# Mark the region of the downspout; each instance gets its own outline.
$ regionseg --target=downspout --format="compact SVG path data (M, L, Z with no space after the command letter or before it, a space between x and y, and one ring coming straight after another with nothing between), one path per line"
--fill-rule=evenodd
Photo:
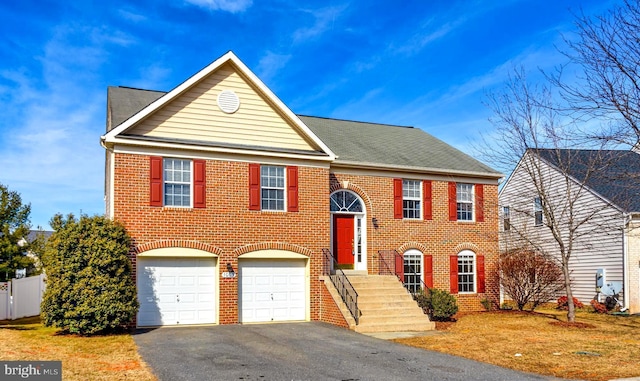
M631 232L631 227L630 225L633 217L629 214L624 214L623 239L623 291L624 289L623 298L623 303L625 308L628 308L630 304L630 291L629 276L630 270L628 267L629 258L628 257L628 247L629 235Z

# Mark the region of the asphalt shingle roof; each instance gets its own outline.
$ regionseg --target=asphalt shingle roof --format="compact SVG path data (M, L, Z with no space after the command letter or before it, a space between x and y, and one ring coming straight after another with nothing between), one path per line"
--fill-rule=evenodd
M306 116L299 116L318 138L326 144L338 157L335 163L371 165L385 167L394 167L399 169L464 174L497 178L502 177L501 173L482 163L461 151L417 128ZM111 128L117 126L154 101L162 96L166 92L144 90L124 87L108 87L109 111L112 122Z
M110 86L108 89L108 97L109 111L112 121L111 128L116 127L166 93L166 92L146 90L124 87L116 87Z
M588 150L566 149L559 150L549 149L541 149L537 151L542 159L562 170L566 170L569 175L595 192L627 212L640 212L640 154L632 151L622 150Z
M500 172L496 171L468 155L420 129L408 127L332 119L307 116L299 116L302 120L338 157L335 163L357 163L420 169L425 170L452 171L462 173L472 173L497 177L501 177Z

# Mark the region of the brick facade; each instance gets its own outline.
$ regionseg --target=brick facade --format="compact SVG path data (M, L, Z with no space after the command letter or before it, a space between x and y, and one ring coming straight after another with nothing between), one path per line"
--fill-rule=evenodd
M248 162L206 160L206 207L201 209L150 206L150 157L136 154L116 153L114 157L114 170L113 217L123 222L133 239L131 258L135 275L137 255L148 250L166 247L184 247L207 251L217 256L219 265L219 324L233 324L238 322L238 278L223 279L221 275L228 263L237 270L239 256L256 250L273 249L292 251L310 258L310 318L342 326L347 325L320 278L322 267L322 249L331 247L329 200L330 193L345 186L363 198L366 209L368 271L375 274L378 269L377 254L379 250L397 250L401 253L410 249L417 249L433 258L434 287L449 290L449 257L466 248L486 257L486 294L457 295L461 311L480 310L482 298L498 301L497 279L491 278L498 255L496 202L485 202L484 222L478 223L448 221L447 181L433 181L433 220L410 221L393 218L393 181L392 177L339 175L331 174L328 168L299 166L299 212L273 212L251 211L248 207ZM484 185L484 200L497 201L497 185ZM377 222L375 227L371 220L375 217Z
M249 251L265 249L282 249L310 256L311 320L319 320L320 291L321 283L318 279L321 271L322 248L329 247L329 196L327 184L329 174L327 169L299 166L299 212L265 212L248 210L248 163L241 162L208 160L206 166L206 209L159 207L149 206L149 156L117 153L115 157L114 176L114 217L123 222L133 239L132 260L135 273L136 265L136 254L144 250L162 247L187 247L203 249L217 254L220 273L226 270L227 262L237 271L238 265L238 256ZM238 278L220 279L220 324L238 323Z
M495 269L498 257L498 245L497 230L498 224L497 201L497 185L484 185L484 222L468 222L448 221L448 181L432 181L432 198L433 220L411 220L395 219L393 211L393 178L389 177L331 174L330 185L332 191L344 188L345 183L348 189L358 194L364 200L367 210L368 266L370 274L378 271L378 251L383 250L396 250L401 254L410 249L417 249L425 255L431 255L433 259L433 270L434 288L450 291L449 278L450 270L449 257L467 249L485 257L486 292L482 294L456 294L461 312L482 310L481 300L485 298L495 303L499 303L499 287ZM377 227L373 226L372 217L377 220Z

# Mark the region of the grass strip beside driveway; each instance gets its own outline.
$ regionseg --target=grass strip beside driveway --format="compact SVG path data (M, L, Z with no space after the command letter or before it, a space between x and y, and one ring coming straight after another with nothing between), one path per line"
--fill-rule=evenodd
M566 324L566 312L550 309L532 313L513 311L484 312L462 315L457 322L446 327L446 334L431 336L398 339L394 341L412 346L460 356L479 361L517 370L562 378L593 380L603 380L640 376L640 316L625 317L599 314L579 310L576 321L579 324L571 325Z
M138 354L137 348L130 334L125 334L85 337L73 335L63 335L57 334L57 329L43 327L38 317L10 321L0 322L0 341L3 347L0 355L0 359L6 361L18 360L23 361L44 361L53 360L62 361L63 380L157 380Z

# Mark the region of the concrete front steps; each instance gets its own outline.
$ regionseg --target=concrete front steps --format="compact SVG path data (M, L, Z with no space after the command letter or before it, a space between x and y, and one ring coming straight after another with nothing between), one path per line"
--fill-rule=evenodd
M409 331L427 331L435 329L435 323L431 322L414 300L411 295L395 276L348 274L347 277L358 294L358 306L361 311L359 324L354 327L355 331L363 333Z

